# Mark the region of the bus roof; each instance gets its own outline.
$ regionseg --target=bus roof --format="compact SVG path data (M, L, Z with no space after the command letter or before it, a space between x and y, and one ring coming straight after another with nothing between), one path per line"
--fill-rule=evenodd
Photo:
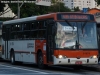
M18 23L30 21L36 20L39 19L37 20L42 19L44 18L42 17L47 18L53 18L57 15L55 14L64 14L62 13L71 14L83 14L85 13L75 12L59 12L55 13L51 13L37 16L26 17L26 18L17 19L6 21L3 22L4 25L9 24ZM89 15L88 13L87 15Z
M45 15L33 16L24 18L11 20L3 22L4 26L6 24L10 24L23 22L30 21L37 20L38 17L44 17L42 16L46 17L44 16L49 16L53 14L45 14Z
M36 20L36 16L32 17L29 17L25 18L17 19L6 21L3 22L3 24L7 24L18 23L26 21Z

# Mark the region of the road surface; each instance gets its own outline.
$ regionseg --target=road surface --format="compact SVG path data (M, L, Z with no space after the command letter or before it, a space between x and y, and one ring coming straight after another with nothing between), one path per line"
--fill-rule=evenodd
M50 67L46 69L43 70L39 69L37 69L39 68L35 66L37 65L23 64L25 65L22 64L12 65L8 62L0 62L0 75L100 75L100 72L91 71L85 70L75 70L71 68L65 68L61 67L63 68L59 67Z

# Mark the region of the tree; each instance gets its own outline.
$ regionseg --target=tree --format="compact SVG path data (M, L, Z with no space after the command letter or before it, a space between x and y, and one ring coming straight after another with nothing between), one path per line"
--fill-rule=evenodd
M37 5L34 3L24 3L22 7L20 9L20 16L21 18L26 17L32 16L35 15L46 14L48 11L47 12L48 8L48 7ZM17 15L18 10L17 5L18 4L9 4L9 5L13 12ZM21 5L20 3L19 5Z
M20 9L20 17L22 18L31 16L38 15L46 14L50 12L66 12L71 11L69 8L65 7L64 3L56 2L53 0L52 2L54 3L50 6L45 6L37 5L34 3L24 3ZM18 9L18 4L14 4L16 3L12 4L14 3L9 3L9 6L16 15L17 15ZM19 4L20 6L21 4L22 3Z
M58 1L55 0L51 0L51 3L54 4Z
M74 12L80 11L79 7L74 7Z
M50 6L48 11L51 12L70 12L71 10L67 7L63 4L65 3L57 2L55 2Z
M5 4L0 2L0 12L4 11Z
M99 6L100 4L100 0L94 0L96 1Z

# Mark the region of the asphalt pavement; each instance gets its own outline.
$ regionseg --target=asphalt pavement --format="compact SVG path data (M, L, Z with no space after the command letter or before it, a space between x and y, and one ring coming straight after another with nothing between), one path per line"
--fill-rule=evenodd
M58 70L58 67L53 67L46 69L42 70L35 67L33 67L22 65L24 66L18 65L11 65L10 63L0 62L0 75L100 75L100 72L90 71L84 70L80 70L76 71L72 69L64 68L59 68Z
M43 71L38 71L38 70L30 70L31 69L19 68L19 67L7 66L7 65L0 65L0 75L78 75L78 74L73 74L73 73L52 73L52 72L43 72ZM79 75L80 75L80 74Z

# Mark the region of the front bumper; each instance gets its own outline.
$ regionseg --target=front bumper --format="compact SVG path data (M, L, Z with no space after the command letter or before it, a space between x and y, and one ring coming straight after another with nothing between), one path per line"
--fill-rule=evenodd
M57 58L54 56L53 55L54 61L54 63L52 64L57 65L75 65L77 61L81 61L82 63L80 65L93 64L98 64L98 58L92 59L94 58L79 58L81 59L74 58L69 58L61 59Z

